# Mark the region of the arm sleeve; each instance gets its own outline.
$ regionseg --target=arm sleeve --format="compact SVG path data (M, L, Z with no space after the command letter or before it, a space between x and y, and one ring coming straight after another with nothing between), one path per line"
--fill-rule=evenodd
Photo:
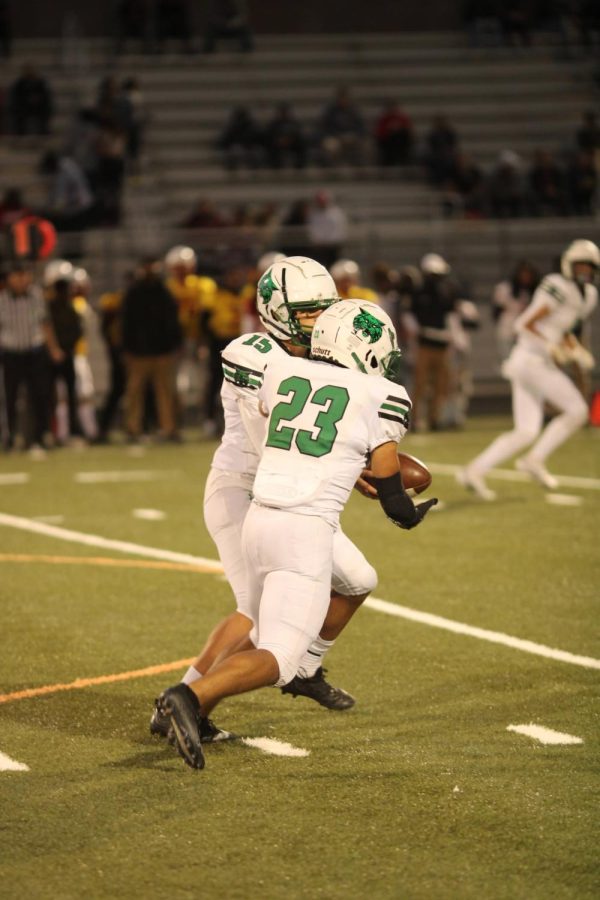
M393 384L382 378L378 387L378 392L374 402L369 431L369 450L371 451L381 444L391 441L399 443L407 432L410 422L411 403L407 393L402 386Z

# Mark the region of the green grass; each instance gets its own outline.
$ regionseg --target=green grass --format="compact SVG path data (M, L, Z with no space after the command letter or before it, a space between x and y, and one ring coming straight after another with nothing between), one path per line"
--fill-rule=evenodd
M189 770L170 747L147 733L153 697L176 676L148 677L0 704L0 751L30 766L30 772L0 772L0 897L110 900L162 895L172 898L410 898L593 898L600 893L598 854L598 672L367 610L361 610L328 658L330 677L358 697L354 710L332 714L309 702L266 690L224 702L214 718L242 735L271 736L311 750L309 758L276 758L237 744L207 748L205 772ZM446 506L412 533L395 530L375 503L353 496L344 515L344 527L379 571L377 597L575 653L600 658L600 637L597 626L599 490L561 489L584 499L580 507L550 506L536 485L492 480L501 497L494 505L472 500L448 477L438 476L433 487ZM131 670L193 656L211 627L232 607L228 586L215 576L183 572L0 561L1 622L0 693ZM202 487L215 444L190 442L181 447L149 447L143 458L132 458L122 446L58 453L41 464L16 455L1 459L1 472L31 472L27 485L0 486L0 512L28 517L64 515L64 528L214 558L215 550L202 522ZM407 439L403 448L428 462L462 463L483 447L506 421L481 419L464 432ZM0 553L126 557L0 525ZM599 432L587 429L564 446L551 461L552 472L598 478ZM75 471L129 468L157 471L154 482L84 485L74 482ZM505 730L508 725L531 722L583 737L581 746L545 746ZM137 506L165 510L166 519L151 523L131 516Z

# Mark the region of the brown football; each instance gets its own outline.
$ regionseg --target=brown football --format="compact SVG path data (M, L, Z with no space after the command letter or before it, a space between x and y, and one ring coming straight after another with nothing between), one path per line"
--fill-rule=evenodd
M426 490L430 485L432 481L432 476L425 464L415 457L402 452L398 452L398 457L403 484L406 491L414 491L414 493L419 494Z

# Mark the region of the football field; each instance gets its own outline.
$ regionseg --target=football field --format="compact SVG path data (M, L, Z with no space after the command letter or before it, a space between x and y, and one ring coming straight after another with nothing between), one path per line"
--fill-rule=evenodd
M217 724L240 735L239 741L207 747L205 771L190 770L167 743L148 734L153 701L163 688L176 682L212 628L234 605L201 516L203 486L215 444L190 439L182 446L106 447L59 451L40 463L16 454L0 458L0 795L1 799L0 898L120 898L313 898L597 898L600 894L600 708L600 589L600 429L585 428L549 460L561 486L552 497L508 465L489 479L500 499L485 504L456 485L453 472L509 424L505 418L480 418L462 432L409 436L400 447L430 465L440 504L417 530L395 529L378 505L354 494L342 518L344 528L379 572L375 599L360 610L327 658L328 678L357 697L354 709L337 713L271 688L225 701L214 714Z

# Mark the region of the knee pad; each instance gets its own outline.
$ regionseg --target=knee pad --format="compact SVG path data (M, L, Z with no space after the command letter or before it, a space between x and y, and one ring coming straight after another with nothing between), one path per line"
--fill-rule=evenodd
M282 687L289 683L294 678L297 673L300 660L297 656L289 653L283 647L261 642L258 642L258 649L268 651L275 657L279 670L279 677L274 684L275 687Z
M376 571L363 556L362 559L355 561L353 565L345 567L343 571L337 571L332 574L332 588L335 592L345 596L358 596L371 593L376 588L378 581L378 577Z
M573 406L566 415L567 415L570 422L572 422L575 427L579 428L586 424L588 417L588 408L586 404L582 399L581 403Z
M515 439L519 444L520 447L525 447L534 442L539 435L541 430L537 428L522 428L514 431Z

